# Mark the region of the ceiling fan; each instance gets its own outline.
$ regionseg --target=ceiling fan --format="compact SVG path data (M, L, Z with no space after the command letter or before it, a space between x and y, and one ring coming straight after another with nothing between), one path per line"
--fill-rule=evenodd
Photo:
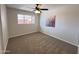
M48 9L46 8L41 8L41 4L36 4L35 9L34 7L34 12L37 13L41 13L41 11L48 11Z

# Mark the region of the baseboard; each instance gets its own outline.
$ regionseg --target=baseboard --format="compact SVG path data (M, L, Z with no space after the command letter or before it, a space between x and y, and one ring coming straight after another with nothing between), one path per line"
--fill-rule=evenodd
M8 42L8 38L6 41L5 47L2 47L2 51L1 52L0 50L1 54L5 54Z
M39 31L35 31L33 32L32 32L21 34L9 37L9 39L12 38L25 35L28 34L34 33Z
M8 38L6 41L6 45L4 49L3 54L5 54L8 42Z
M79 44L78 46L78 55L79 53Z
M41 33L43 33L50 36L58 39L68 43L70 44L78 47L78 45L71 42L67 41L55 36L50 35L44 32Z

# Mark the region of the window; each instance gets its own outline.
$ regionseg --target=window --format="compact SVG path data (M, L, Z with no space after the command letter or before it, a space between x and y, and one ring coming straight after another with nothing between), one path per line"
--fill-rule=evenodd
M19 14L17 15L18 23L19 24L34 24L35 23L35 19L34 16L28 15Z

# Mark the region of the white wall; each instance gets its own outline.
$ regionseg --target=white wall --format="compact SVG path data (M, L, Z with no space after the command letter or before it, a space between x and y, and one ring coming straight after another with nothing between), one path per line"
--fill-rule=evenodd
M79 32L79 6L76 5L72 6L74 5L70 6L66 6L52 10L47 12L43 12L41 15L40 23L41 31L42 32L49 35L53 37L55 37L62 40L72 44L78 46L78 40L79 36L78 38L79 34L78 36ZM46 25L46 19L50 16L54 16L52 15L56 15L56 24L55 28L51 27L46 27L45 23Z
M2 37L1 26L1 17L0 19L0 53L2 53L1 49L2 51L2 46L1 41L2 43Z
M3 51L1 51L2 49L1 38L2 40L1 36L2 32L1 34L1 18L0 21L0 53Z
M1 4L0 6L0 53L2 53L1 49L2 51L2 46L1 41L2 43L2 28L1 24L2 26L1 21Z
M32 12L20 10L12 8L7 8L8 18L8 24L9 28L8 26L9 30L9 36L10 38L13 37L26 34L39 31L38 25L39 26L38 22L39 18L38 20L39 16L38 18L39 15L36 15ZM22 25L17 23L17 14L20 14L18 13L22 14L31 15L35 15L35 24L22 24Z
M3 44L1 44L3 48L2 47L3 51L4 52L5 52L8 40L8 32L7 25L7 21L6 10L6 6L5 5L1 5L1 23L0 21L1 25L0 23L1 27L0 25L1 33L1 43Z
M1 17L0 19L0 53L2 53L2 30L1 27L2 29L1 24Z

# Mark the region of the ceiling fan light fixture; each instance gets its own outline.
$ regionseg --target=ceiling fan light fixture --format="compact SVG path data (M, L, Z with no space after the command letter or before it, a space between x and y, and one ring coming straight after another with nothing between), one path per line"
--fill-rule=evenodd
M41 13L41 11L37 10L33 11L36 13Z

